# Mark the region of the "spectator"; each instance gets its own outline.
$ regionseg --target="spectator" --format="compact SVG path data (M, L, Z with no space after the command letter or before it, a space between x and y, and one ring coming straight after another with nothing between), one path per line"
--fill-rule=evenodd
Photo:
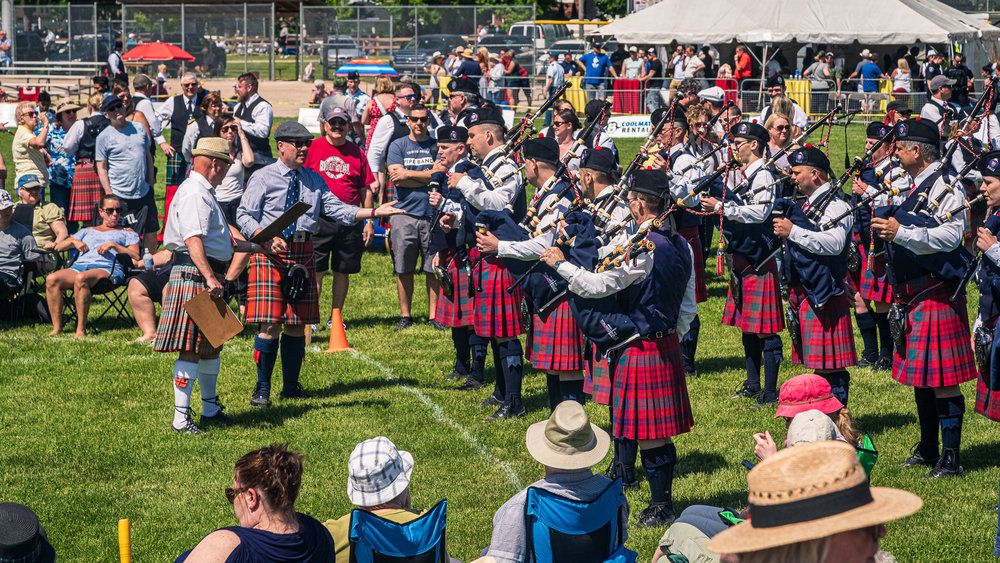
M969 92L975 78L973 73L965 63L965 58L963 54L957 52L953 59L953 63L948 68L944 69L943 74L950 79L955 81L951 97L949 101L957 105L961 108L971 108L971 102L969 96Z
M930 87L930 83L934 77L942 74L942 69L941 65L944 60L944 56L940 54L934 49L927 50L926 62L922 74L925 87L925 91L928 97L934 94Z
M476 60L474 60L474 55L471 49L465 48L461 53L461 60L455 68L452 74L453 77L468 77L473 78L481 76L482 72L480 66Z
M344 108L328 106L320 113L323 136L312 141L305 163L305 167L319 174L324 180L332 193L343 202L352 205L371 207L378 184L360 147L347 139L346 134L351 117ZM360 273L364 249L374 236L374 222L370 220L352 225L344 225L321 216L314 243L313 256L316 267L317 294L322 295L323 279L328 271L332 271L333 309L343 310L349 287L349 275Z
M113 78L120 76L124 76L127 77L127 72L121 56L122 42L120 38L115 40L113 48L107 60L108 68L108 75Z
M647 68L644 74L640 78L646 85L646 105L649 112L651 113L661 106L663 102L661 93L663 85L663 67L662 63L658 58L655 48L651 48L646 55L646 60Z
M156 235L159 229L159 224L152 186L155 180L152 174L152 158L148 150L150 142L147 132L140 124L125 120L124 105L119 98L112 97L104 101L103 108L111 124L97 136L95 154L96 166L101 186L105 194L115 193L130 213L140 213L140 209L145 209L145 223L135 226L142 232L145 248L154 253L158 245Z
M855 71L849 77L849 79L860 78L860 87L859 92L870 93L878 93L879 79L888 79L889 77L878 66L874 61L877 57L876 53L870 51L866 49L861 52L862 59Z
M0 285L0 293L12 294L21 286L21 281L18 276L22 262L38 261L40 257L36 243L29 229L13 221L14 202L6 190L0 190Z
M725 94L725 101L732 101L738 103L739 86L737 80L734 78L732 69L728 63L725 63L720 66L715 82L715 86L721 88Z
M618 42L615 52L610 55L609 58L612 68L618 69L621 68L621 64L625 59L629 58L629 55L625 48L624 43Z
M491 64L489 60L490 53L487 48L481 46L476 51L475 60L478 64L480 68L479 79L479 93L482 98L489 99L488 90L490 80L489 71Z
M829 93L832 80L832 76L829 69L829 65L833 57L832 53L821 51L816 55L815 61L803 73L803 77L810 79L812 92L811 101L811 112L815 114L826 114L829 100Z
M161 100L168 95L166 84L167 80L166 69L166 64L160 64L157 66L156 85L155 95Z
M697 95L702 105L711 117L717 114L724 108L725 94L723 89L717 86L713 86L699 91Z
M380 436L360 443L353 450L348 463L348 498L355 507L396 523L405 524L418 518L427 511L415 511L411 505L410 483L414 464L413 456L408 452L399 450L388 438ZM327 520L324 525L333 539L336 563L347 563L351 560L349 538L351 517L349 513L340 518Z
M897 60L897 66L890 75L893 81L893 93L909 93L912 89L912 79L909 64L905 58L901 58Z
M50 129L55 117L55 112L51 106L51 97L49 93L43 90L38 93L38 97L36 103L40 114L44 114L50 124ZM40 130L41 126L40 124L32 131L37 135Z
M70 202L70 210L67 218L72 226L74 222L82 221L89 225L94 219L95 210L103 192L94 162L97 136L111 123L101 110L104 98L102 94L95 93L88 100L89 117L78 121L68 130L63 140L63 150L76 158Z
M418 98L412 86L404 84L400 84L395 87L395 109L384 118L379 120L379 125L372 128L367 153L367 158L370 169L380 183L379 194L386 187L385 179L381 174L385 169L385 164L388 148L392 141L407 136L409 132L407 117Z
M400 331L413 325L411 312L414 287L414 275L419 257L424 274L429 304L429 322L436 330L444 330L444 326L434 320L439 285L432 266L431 241L431 210L428 200L429 185L433 172L445 172L437 163L437 143L428 136L429 112L425 106L415 105L408 112L409 135L391 141L388 148L386 161L390 178L396 189L397 208L407 212L390 218L390 233L393 263L401 314L401 318L395 330Z
M62 145L68 131L77 121L77 111L82 107L70 101L63 101L57 108L55 115L55 126L50 126L49 133L46 142L46 150L50 156L52 162L48 168L49 178L49 195L52 202L62 210L64 216L69 212L72 187L76 160L74 155L66 153Z
M739 45L735 47L733 74L733 78L742 86L742 81L752 76L752 69L751 56L743 45Z
M688 45L685 52L686 63L684 71L685 79L697 79L700 84L704 83L704 79L706 75L706 67L705 62L697 55L697 51L695 45Z
M683 45L677 45L669 63L673 67L672 78L669 87L671 100L673 97L673 92L685 78L684 70L687 62L685 53L685 49Z
M546 98L550 97L554 91L561 87L565 80L565 70L562 64L558 62L558 54L554 51L549 53L549 63L546 72L546 82L543 90Z
M367 125L369 134L366 140L366 151L370 150L371 140L379 121L383 116L387 115L395 110L397 105L394 87L390 78L383 76L379 76L376 80L371 99L361 119L363 125Z
M254 165L244 171L248 179L257 170L274 161L271 150L270 136L273 119L273 109L270 103L263 99L258 92L258 78L256 73L251 72L240 75L237 80L235 91L238 102L234 112L237 122L246 134L249 147L254 153Z
M289 31L286 23L282 21L280 24L280 29L279 33L278 42L280 49L280 54L284 59L288 54L287 45L288 41Z
M554 111L550 131L559 146L559 152L560 160L572 148L576 141L581 124L574 110L562 108ZM567 166L571 170L579 170L580 162L580 158L576 157L571 159Z
M8 38L5 30L0 29L0 67L9 67L11 64L11 40Z
M77 324L75 338L84 337L92 289L101 279L110 279L117 284L124 280L124 272L115 257L120 253L126 254L133 260L140 260L140 238L133 230L119 227L119 219L123 206L120 198L113 194L106 194L101 198L100 215L102 222L99 226L85 228L55 245L54 250L60 252L74 248L80 253L70 268L50 273L46 279L46 294L53 327L50 336L58 335L63 330L63 291L73 289L76 304Z
M170 124L170 137L169 150L161 144L167 158L166 169L166 186L177 186L183 181L188 163L183 159L182 146L186 129L191 120L201 116L200 102L201 98L198 94L198 79L193 73L184 73L181 78L182 93L166 99L159 109L157 115L161 122L161 130Z
M700 50L698 56L704 64L704 78L713 78L715 75L715 62L713 57L711 54L711 49L707 46L703 46Z
M34 174L28 174L23 176L18 180L17 189L21 204L33 206L32 235L35 239L36 245L45 250L51 250L69 236L66 225L64 212L56 205L50 202L44 202L41 196L41 182Z
M202 98L199 105L201 115L187 125L181 147L181 151L186 163L192 162L192 152L201 138L216 136L214 129L214 124L222 115L224 106L219 92L211 92Z
M576 401L562 401L547 420L533 424L527 429L525 441L528 453L545 468L545 477L528 486L542 489L564 497L586 503L595 499L608 487L610 481L606 476L592 473L591 467L603 460L609 448L610 439L607 433L589 421L586 410ZM525 513L526 489L522 489L504 504L493 517L493 532L486 555L501 563L519 563L526 560L527 538L525 527ZM628 502L624 502L619 510L620 531L626 535L629 510Z
M175 563L181 563L189 558L193 561L295 561L303 563L325 563L333 559L334 545L330 535L316 519L295 511L294 504L298 496L302 480L302 456L287 449L285 445L273 444L245 455L236 462L232 487L226 488L225 495L232 505L240 525L221 528L204 537L195 548L180 555Z
M698 94L702 89L701 81L695 78L685 78L680 84L677 89L678 103L682 105L685 109L694 105L700 104L700 99Z
M572 53L568 51L564 53L564 57L560 64L564 70L564 74L566 77L580 75L580 70L574 58Z
M432 56L430 65L426 70L430 76L429 85L432 103L439 107L440 91L441 87L440 82L441 79L449 75L444 66L444 55L437 50Z
M608 73L617 78L617 73L608 56L603 53L601 42L595 42L591 53L582 56L576 61L578 66L584 73L583 85L587 93L588 100L605 99Z
M644 73L644 60L639 59L637 46L632 45L628 50L628 57L621 61L620 66L620 74L622 78L630 80L638 80Z
M157 321L155 313L155 304L162 304L164 290L169 280L173 253L169 250L164 249L152 255L153 263L153 268L147 269L130 278L127 287L127 297L137 325L142 333L134 342L153 344L156 338ZM144 268L144 263L137 259L134 263L135 268Z
M92 79L92 89L94 93L98 93L105 97L111 96L110 90L111 86L110 81L107 76L94 76Z
M786 87L784 80L780 75L773 75L766 80L766 87L769 98L767 105L761 110L760 121L765 122L773 106L773 102L777 99L781 98L785 98L792 102L794 110L790 115L793 126L797 127L801 130L806 128L808 124L808 117L801 107L796 103L785 95Z
M785 114L771 111L764 125L770 136L770 140L768 144L768 149L771 154L776 154L786 146L791 138L791 132L792 126L788 118ZM787 153L783 153L781 157L774 163L779 170L790 170Z
M487 90L490 100L496 104L500 104L504 102L505 83L505 69L498 56L494 53L490 53L488 57L488 83Z
M153 87L153 83L147 75L143 74L137 74L133 79L133 88L132 103L136 111L140 112L144 116L149 127L149 132L155 144L167 155L172 154L172 149L171 144L167 143L163 135L163 124L152 103L149 97L150 92ZM150 150L156 150L152 146Z
M346 83L347 85L346 94L354 99L356 103L357 115L360 120L363 117L371 97L360 89L360 74L356 71L351 71L347 74Z
M42 195L44 199L44 187L48 185L48 166L50 158L45 149L48 132L50 126L46 116L37 112L33 102L20 102L15 109L15 119L18 126L11 147L15 170L15 183L19 180L21 176L28 174L36 175L43 183ZM37 134L32 133L40 122L42 127Z
M321 79L314 80L314 88L312 91L308 104L311 106L317 106L330 94L326 91L325 82Z
M320 105L320 115L328 114L328 108L337 107L344 109L347 114L351 119L349 124L348 133L348 140L356 144L361 145L365 144L366 138L365 131L357 104L357 99L349 95L346 90L348 82L342 77L335 77L333 81L333 91Z
M782 451L761 463L748 473L750 519L715 535L706 546L711 552L737 555L740 563L791 561L802 563L873 561L881 539L886 533L884 522L901 518L917 512L923 504L919 497L903 490L870 486L854 449L835 440L802 444Z
M37 516L29 507L16 503L1 503L0 508L0 522L4 522L3 533L3 556L4 560L12 561L42 563L54 563L56 559L56 552L49 541L45 530L40 524Z
M153 153L153 137L150 131L150 126L143 113L137 111L134 104L127 84L122 84L117 79L112 89L112 94L122 101L126 114L127 121L141 125L145 130L150 142L149 146L151 157Z
M530 106L532 102L531 89L527 71L522 67L515 57L515 53L513 49L508 49L503 52L501 61L505 69L506 91L506 98L512 105L518 106L520 98L519 94L522 89L525 94L526 103Z

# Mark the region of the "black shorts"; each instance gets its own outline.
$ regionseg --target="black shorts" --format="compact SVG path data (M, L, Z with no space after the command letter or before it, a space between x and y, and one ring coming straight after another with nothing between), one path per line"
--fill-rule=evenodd
M169 280L171 269L171 264L169 263L161 267L150 270L144 270L140 273L132 278L144 286L152 301L158 303L162 301L163 292Z
M150 189L145 196L135 199L123 198L119 197L121 203L125 205L127 209L126 214L121 217L122 225L131 228L141 236L147 233L157 233L159 229L158 213L152 189ZM140 210L145 210L145 217L144 221L140 220ZM139 220L139 222L130 222L130 216L135 217L131 221Z
M364 251L363 236L364 222L348 226L320 217L318 220L317 231L313 238L313 258L317 272L325 272L329 270L344 274L354 274L360 272L362 259Z

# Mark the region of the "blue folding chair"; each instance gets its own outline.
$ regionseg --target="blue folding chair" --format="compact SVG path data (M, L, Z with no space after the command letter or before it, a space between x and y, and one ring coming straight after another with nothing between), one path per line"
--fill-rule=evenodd
M441 500L429 511L415 520L402 524L382 518L375 514L359 509L352 510L349 537L351 563L447 563L448 559L445 538L446 516L446 500Z
M568 499L543 489L532 487L527 490L525 514L528 554L525 561L539 563L632 563L636 561L637 553L624 547L625 530L620 526L619 513L621 506L625 502L621 478L617 478L595 500L587 502Z

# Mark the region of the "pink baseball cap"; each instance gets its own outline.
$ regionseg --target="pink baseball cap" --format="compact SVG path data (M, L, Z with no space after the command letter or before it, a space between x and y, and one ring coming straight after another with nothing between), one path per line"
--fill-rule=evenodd
M799 413L813 409L819 410L825 414L831 414L845 407L832 393L830 383L824 378L815 374L807 373L791 378L781 386L779 394L779 404L776 411L775 418L784 417L792 418Z

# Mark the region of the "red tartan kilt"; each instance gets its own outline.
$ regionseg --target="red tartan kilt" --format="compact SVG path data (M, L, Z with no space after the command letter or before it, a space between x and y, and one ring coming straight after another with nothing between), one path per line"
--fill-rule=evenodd
M208 287L204 282L187 281L182 278L184 272L199 273L197 267L184 265L176 265L171 268L169 280L163 292L162 309L157 328L156 338L152 349L159 352L192 352L202 354L210 352L218 352L221 348L216 349L212 347L184 309L183 305Z
M453 298L448 298L439 289L435 313L435 320L447 327L456 327L471 326L473 322L473 298L469 296L468 290L469 286L469 279L465 269L456 257L457 251L453 249L447 249L440 252L440 263L446 266L446 272L452 282L454 289Z
M597 347L593 345L592 355L587 367L585 375L585 380L584 391L592 396L594 403L605 405L610 405L613 392L613 384L608 360L605 358L598 359L599 355Z
M790 306L798 308L798 317L801 329L801 345L792 347L792 362L810 369L840 369L856 365L856 353L851 315L851 303L845 293L831 298L821 311L814 310L806 298L806 292L801 286L793 285L790 289Z
M886 256L884 252L875 256L871 264L866 261L862 279L861 294L862 298L868 301L873 301L885 303L893 303L893 294L891 286L888 279L888 270Z
M94 163L89 164L77 164L74 170L73 184L71 188L71 202L68 217L68 221L82 221L88 224L93 221L97 206L103 193Z
M860 237L855 234L852 242L859 251L861 258L861 264L860 269L856 272L848 271L845 280L851 295L859 293L861 288L863 273L864 273L867 260L867 249L860 242Z
M519 285L511 294L505 290L512 285L514 278L503 265L501 259L493 256L481 261L473 273L473 281L478 275L482 290L475 293L474 302L473 326L477 335L486 338L501 338L517 336L523 333L521 311L521 302L525 295ZM479 251L473 248L470 252L470 259L474 262L478 259Z
M312 259L313 243L309 240L302 242L288 242L288 250L280 255L288 267L278 270L262 254L253 254L250 263L248 293L245 323L304 325L319 323L318 297L315 285L315 266ZM281 283L292 264L302 264L307 268L309 281L305 294L292 304L286 302L281 290Z
M977 383L975 409L977 413L981 414L991 420L1000 422L1000 392L996 392L990 391L989 385L990 374L988 370L985 372L979 370L979 377ZM996 325L997 319L995 316L987 322L984 326L992 327Z
M558 305L550 308L545 316L535 314L533 328L528 337L531 352L530 361L535 369L546 371L576 371L584 369L584 343L582 334L574 318L568 302L564 296L558 301Z
M907 345L904 358L896 349L891 377L904 385L923 387L943 387L957 385L976 378L978 374L972 349L965 299L963 295L953 303L949 301L955 287L948 283L942 283L931 289L927 289L940 280L923 278L898 289L897 300L906 305L907 325ZM918 302L912 305L906 303L923 291Z
M637 340L624 350L615 363L613 396L614 406L613 435L618 438L641 439L667 438L688 432L694 424L692 411L686 386L681 352L677 335L673 334L654 340Z
M693 261L693 268L695 273L696 293L696 304L708 301L706 279L705 262L699 228L695 226L681 229L677 232L687 240L692 251Z
M757 334L775 334L784 330L784 321L780 288L778 281L778 269L776 259L772 257L757 274L750 267L750 263L744 255L733 253L733 264L738 273L742 271L742 305L738 310L730 289L728 292L722 320L723 324L740 328L742 332Z

